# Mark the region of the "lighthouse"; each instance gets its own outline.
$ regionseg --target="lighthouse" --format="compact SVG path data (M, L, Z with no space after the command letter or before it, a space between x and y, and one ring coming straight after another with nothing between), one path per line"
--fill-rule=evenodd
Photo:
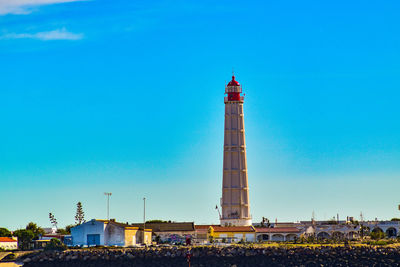
M238 81L235 80L234 74L231 81L226 85L225 90L226 97L224 97L225 109L224 149L223 160L223 172L222 195L221 201L222 213L220 220L221 226L248 226L252 225L250 213L249 192L247 169L246 152L244 124L244 117L243 110L244 96L241 96L242 88Z

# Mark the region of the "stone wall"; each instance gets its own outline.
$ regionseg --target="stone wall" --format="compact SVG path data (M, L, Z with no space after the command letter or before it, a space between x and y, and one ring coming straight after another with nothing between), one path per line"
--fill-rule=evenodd
M298 266L302 265L307 266L370 266L374 265L383 266L392 266L400 263L400 249L388 247L309 247L285 248L282 247L256 248L236 246L234 247L197 247L189 249L185 247L159 248L117 249L100 249L70 250L62 252L41 252L24 259L24 267L49 266L72 266L76 267L103 266L189 266L186 258L188 251L191 255L191 266L227 266L231 267L248 266Z

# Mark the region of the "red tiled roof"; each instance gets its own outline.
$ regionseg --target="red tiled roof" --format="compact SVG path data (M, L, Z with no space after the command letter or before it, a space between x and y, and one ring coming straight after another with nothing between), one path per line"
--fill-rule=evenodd
M256 232L259 233L298 233L301 231L297 228L293 227L284 227L268 228L262 227L264 228L255 228Z
M195 229L198 230L208 230L210 226L215 227L220 225L195 225Z
M64 235L58 234L44 234L43 237L49 237L60 238Z
M17 242L17 241L9 237L0 237L0 242Z
M153 232L168 232L187 231L193 231L195 230L194 223L192 222L167 222L157 223L149 222L145 224L145 225L147 229L152 229ZM143 223L139 223L137 224L132 224L132 226L136 226L138 227L143 226Z
M219 226L212 226L214 232L253 232L255 231L253 227L251 226L229 226L225 227Z

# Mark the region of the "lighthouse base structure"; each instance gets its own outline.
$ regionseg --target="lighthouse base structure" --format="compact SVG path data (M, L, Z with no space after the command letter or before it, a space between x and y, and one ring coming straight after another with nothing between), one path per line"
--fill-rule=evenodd
M252 220L250 219L221 219L220 222L221 226L251 226L252 224Z

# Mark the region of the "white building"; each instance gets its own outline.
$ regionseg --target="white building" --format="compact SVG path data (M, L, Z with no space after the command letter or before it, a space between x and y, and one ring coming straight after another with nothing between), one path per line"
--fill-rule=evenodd
M373 232L380 231L384 233L387 237L392 238L399 236L400 230L400 222L398 221L368 221L361 224L369 229L369 231Z
M223 165L223 178L221 203L222 209L221 222L221 226L251 226L252 224L250 213L249 192L247 172L246 151L244 126L243 103L245 97L241 96L242 90L241 85L235 79L233 75L231 80L224 90L227 95L224 99L225 105L225 125Z
M119 223L114 220L100 220L95 219L84 223L75 227L71 228L72 246L93 246L97 245L112 246L120 246L124 247L129 246L133 246L137 244L143 243L143 229L139 230L139 227L134 227L127 224ZM146 229L145 234L145 244L151 244L151 229Z
M18 243L17 238L4 237L0 237L0 248L1 248L5 250L14 250L18 249Z
M195 227L193 222L149 222L145 225L147 229L151 229L153 233L153 239L157 240L158 239L163 242L174 243L185 243L187 239L193 239L195 235ZM144 223L135 223L137 224L132 224L132 226L142 227Z
M260 228L255 228L256 232L256 237L257 241L273 241L277 242L284 241L292 241L300 238L302 231L301 229L294 227L280 227L272 228L262 227L258 227Z

